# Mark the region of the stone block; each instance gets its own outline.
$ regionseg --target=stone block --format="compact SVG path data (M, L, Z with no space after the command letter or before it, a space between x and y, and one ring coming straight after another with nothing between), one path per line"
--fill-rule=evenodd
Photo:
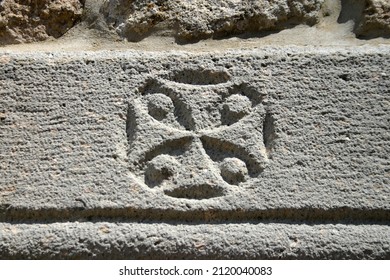
M390 136L389 129L390 47L384 45L355 47L268 47L251 50L193 53L119 51L34 53L3 51L0 55L0 258L6 258L341 258L389 258L390 184L389 174Z

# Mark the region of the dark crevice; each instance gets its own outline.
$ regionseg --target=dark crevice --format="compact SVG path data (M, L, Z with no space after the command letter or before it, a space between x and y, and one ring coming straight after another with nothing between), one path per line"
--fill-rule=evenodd
M366 0L341 0L341 11L339 17L337 21L339 23L345 23L351 20L355 23L355 29L362 19L363 13L365 8L365 4Z
M390 29L387 18L388 11L385 5L386 4L382 4L383 11L380 12L381 8L374 5L374 4L367 0L341 0L341 11L337 21L339 23L346 23L352 20L353 24L353 31L358 39L367 40L373 39L379 37L386 38L390 38ZM378 5L382 5L379 2Z
M208 185L204 184L205 185L198 185L186 187L180 187L170 191L165 191L165 194L169 196L177 198L196 199L196 200L209 199L214 197L218 197L223 195L223 189L218 187Z
M270 113L267 113L264 120L263 125L263 140L266 151L268 158L272 158L272 149L274 145L274 142L276 138L275 129L275 121L273 117Z
M309 208L282 208L259 210L220 210L216 209L210 210L185 210L163 209L147 208L143 209L130 207L116 208L95 208L86 209L83 207L56 209L49 208L36 210L27 208L13 208L9 206L0 208L0 222L19 224L31 224L42 223L46 224L64 222L90 221L93 222L135 222L152 223L159 222L177 224L202 224L209 223L213 224L226 223L275 223L298 224L334 224L338 223L345 224L381 224L390 225L390 210L382 209L374 209L368 210L343 207L329 209Z
M129 104L127 112L126 121L126 131L127 139L130 144L134 141L135 133L135 129L137 124L136 119L136 115L134 110L133 105Z
M352 80L352 78L351 74L347 73L343 73L345 74L341 74L340 73L339 78L347 82L351 80Z

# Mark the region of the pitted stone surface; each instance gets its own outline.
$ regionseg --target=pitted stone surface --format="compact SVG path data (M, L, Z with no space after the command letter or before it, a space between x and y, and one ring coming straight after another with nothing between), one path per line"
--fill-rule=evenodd
M365 8L363 12L363 21L359 24L357 32L359 36L384 36L388 38L390 37L390 1L384 0L367 0L366 3Z
M201 0L189 1L176 0L172 1L151 1L139 0L135 1L123 0L107 0L102 8L102 12L106 17L109 25L116 29L119 35L131 41L138 41L158 30L173 30L173 35L180 41L189 41L215 37L222 37L251 32L281 30L289 26L300 24L314 25L322 15L320 11L324 0L317 0L313 1L301 0L289 1L285 0L269 1L238 1L234 0L214 1Z
M109 258L118 259L390 259L389 226L379 225L345 225L341 224L331 225L300 225L275 223L259 224L248 223L236 224L168 224L154 223L146 224L138 223L80 222L72 223L66 222L47 225L37 224L16 224L0 223L0 257L10 259L105 259Z
M213 54L121 53L34 55L4 53L1 57L1 182L3 204L32 209L79 207L85 202L87 208L102 207L124 207L168 209L209 209L232 210L236 209L311 208L331 209L337 207L364 209L388 209L389 184L387 175L389 150L388 111L389 66L387 57L388 46L365 52L364 47L359 50L325 49L317 53L310 48L282 50L242 51ZM199 194L208 189L211 197L192 197L185 190Z
M57 0L53 1L45 0L23 0L4 0L0 2L0 45L41 41L51 37L57 38L61 36L72 27L75 23L81 19L82 11L84 0Z
M2 258L23 258L102 257L103 248L96 245L106 232L121 232L119 236L109 235L107 241L113 248L106 257L117 258L120 251L129 257L239 258L389 258L388 234L390 218L389 157L390 137L389 128L390 48L386 46L344 48L312 48L308 47L266 48L248 51L240 50L216 53L128 52L30 53L4 52L0 54L0 252ZM238 242L237 248L213 239L204 253L184 243L182 256L171 250L187 236L208 238L216 232L229 232L229 238ZM137 249L147 245L135 241L138 235L155 230L155 223L171 238L163 238L162 249L157 244L147 247L149 254ZM88 247L72 239L63 241L61 236L68 234L70 229L73 235L85 230ZM292 232L301 235L290 242L301 249L289 249L286 239ZM276 229L283 237L273 242ZM46 237L53 229L58 239ZM35 236L24 246L25 236ZM329 235L324 246L323 232ZM44 241L46 248L35 250ZM152 238L147 236L144 242L151 242ZM94 238L101 225L102 231Z

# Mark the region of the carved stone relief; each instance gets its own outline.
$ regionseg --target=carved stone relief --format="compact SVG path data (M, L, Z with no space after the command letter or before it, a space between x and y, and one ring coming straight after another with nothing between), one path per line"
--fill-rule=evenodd
M204 199L223 196L240 190L243 185L253 179L258 177L266 166L268 160L263 131L266 118L265 95L244 83L234 83L226 72L201 71L197 73L183 71L166 78L150 78L140 90L139 96L129 104L127 130L129 145L129 157L132 161L131 170L144 185L156 191L175 198Z

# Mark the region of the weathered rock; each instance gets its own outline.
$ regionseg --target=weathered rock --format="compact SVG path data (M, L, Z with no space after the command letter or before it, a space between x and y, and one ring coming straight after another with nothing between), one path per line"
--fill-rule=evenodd
M314 25L320 17L320 10L324 0L318 0L310 1L306 0L248 1L227 0L219 1L214 0L210 1L204 0L185 1L179 0L170 1L160 0L149 1L143 0L132 1L128 0L109 0L102 6L102 11L105 15L109 24L117 31L119 35L131 41L138 41L155 31L171 29L178 40L189 41L213 37L224 37L248 32L271 31L280 30L292 25L301 24Z
M82 8L84 0L57 0L53 1L47 0L38 0L34 1L28 0L4 0L0 2L0 45L41 41L51 37L58 38L71 28L77 21L81 19L82 12Z
M386 0L366 0L366 5L363 14L363 19L359 24L356 31L358 36L371 37L377 37L379 36L390 37L390 1Z
M353 30L357 37L367 39L378 37L383 37L390 38L390 1L386 0L342 0L342 10L340 15L339 22L346 22L350 20L354 21L354 28Z

